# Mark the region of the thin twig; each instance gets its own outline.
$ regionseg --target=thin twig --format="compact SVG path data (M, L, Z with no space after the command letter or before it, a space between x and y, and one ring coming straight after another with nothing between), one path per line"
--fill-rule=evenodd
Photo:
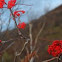
M28 42L25 42L23 47L20 53L16 53L16 57L17 56L21 55L24 50L26 46L29 42L29 40L26 41Z
M2 51L3 52L4 52L12 46L15 42L12 42L9 46Z
M19 28L17 26L16 20L13 13L11 9L10 10L10 11L14 19L16 27L18 31L18 33L20 37L21 38L26 39L26 40L30 38L24 36L21 32Z
M46 23L45 20L42 26L35 39L35 44L34 48L35 50L38 40L38 38L42 32L45 26Z
M18 3L15 5L23 5L27 6L31 6L33 5L23 4Z
M55 59L58 59L58 57L54 57L52 58L41 62L49 62Z
M32 40L33 42L32 35L32 25L33 24L29 23L29 30L30 42L30 48L32 54Z

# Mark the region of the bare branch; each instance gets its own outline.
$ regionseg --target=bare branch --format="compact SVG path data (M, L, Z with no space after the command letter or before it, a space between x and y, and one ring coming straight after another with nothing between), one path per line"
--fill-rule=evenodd
M15 42L12 42L9 46L2 51L3 52L4 52L12 46Z
M45 20L42 26L35 39L35 43L34 50L36 47L36 45L38 41L38 38L42 32L45 26L46 23Z
M25 48L29 42L29 38L24 44L24 45L20 53L16 53L16 57L17 56L21 55Z
M11 9L10 10L10 11L14 19L16 27L18 31L18 33L21 39L22 38L28 40L30 38L25 37L21 32L19 28L17 26L16 20Z
M33 41L32 36L32 25L33 24L29 23L29 30L30 42L30 49L32 53L32 39Z
M33 5L23 4L18 3L15 5L23 5L27 6L31 6Z
M58 59L58 57L54 57L52 58L41 62L49 62L55 59Z

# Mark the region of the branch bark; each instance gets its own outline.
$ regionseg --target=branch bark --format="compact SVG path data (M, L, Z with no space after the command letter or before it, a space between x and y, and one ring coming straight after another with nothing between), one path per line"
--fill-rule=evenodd
M41 62L49 62L55 59L58 59L58 57L54 57L52 58Z

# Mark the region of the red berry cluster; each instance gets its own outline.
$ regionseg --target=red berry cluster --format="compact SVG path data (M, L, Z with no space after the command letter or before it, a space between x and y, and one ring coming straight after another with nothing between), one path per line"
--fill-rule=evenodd
M25 12L24 10L20 10L18 11L14 11L14 13L13 13L15 17L20 16L20 13L18 12L22 12L23 15Z
M48 49L48 53L55 57L55 56L59 56L62 52L62 40L58 41L60 40L56 40L54 41L53 41L52 45L49 45Z
M0 39L0 45L1 47L1 42L2 42Z
M6 0L0 0L0 8L3 8L4 4L6 4L5 1Z
M26 25L23 21L22 23L20 23L16 26L19 28L23 29L27 26Z
M16 5L15 2L16 4L16 0L9 0L7 5L5 2L5 0L0 0L0 8L3 8L3 5L6 4L8 9L10 9ZM14 14L15 19L17 16L20 16L20 11L23 15L25 12L24 10L17 10L19 11L14 11L13 16ZM20 23L16 26L19 28L20 28L24 29L26 25L24 22L22 23ZM15 20L14 17L13 20ZM0 42L1 42L1 41L0 40Z
M0 39L0 44L2 42Z
M8 2L8 9L13 8L11 7L15 6L16 0L11 0L9 1ZM0 0L0 8L3 8L3 5L6 4L5 1L6 0Z
M14 13L13 13L15 18L18 16L20 16L20 13L18 12L22 12L23 15L25 12L24 10L20 10L18 11L14 11ZM25 22L21 22L23 23L19 23L17 26L20 30L20 28L23 29L27 26L26 25Z
M13 7L14 5L15 7L16 0L12 0L8 1L8 7L9 9Z

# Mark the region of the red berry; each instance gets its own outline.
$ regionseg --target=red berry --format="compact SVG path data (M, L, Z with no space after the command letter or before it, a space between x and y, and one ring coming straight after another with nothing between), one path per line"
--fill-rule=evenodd
M2 42L0 39L0 44Z
M13 7L14 5L15 7L16 0L12 0L8 1L8 7L9 9Z
M3 5L6 4L5 1L6 0L0 0L0 8L3 8Z
M14 11L14 13L13 13L15 17L20 16L20 13L18 12L22 12L24 15L25 11L24 10L20 10L18 11Z
M19 28L23 29L27 26L26 25L23 21L22 23L20 23L16 26Z
M24 15L25 11L23 10L19 11L22 12Z

